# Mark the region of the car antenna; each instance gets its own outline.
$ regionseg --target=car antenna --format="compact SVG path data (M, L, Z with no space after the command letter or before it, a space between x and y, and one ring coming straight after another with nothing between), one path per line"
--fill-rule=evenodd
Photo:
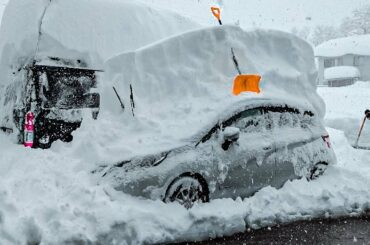
M122 102L121 98L118 93L115 87L113 85L113 89L120 103L121 107L123 110L124 112L125 108L123 101Z
M132 112L134 118L135 116L134 112L135 106L134 98L133 94L133 91L132 84L130 84L130 97Z

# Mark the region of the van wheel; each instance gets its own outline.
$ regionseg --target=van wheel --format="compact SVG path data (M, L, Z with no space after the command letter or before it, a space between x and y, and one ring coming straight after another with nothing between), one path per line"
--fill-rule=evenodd
M38 147L42 149L49 149L51 146L51 140L49 135L45 134L45 135L41 137L38 141Z
M310 180L314 180L318 178L322 175L323 175L326 170L328 166L328 164L324 162L322 162L315 164L315 165L312 169L310 173L309 181Z
M205 182L196 177L190 176L180 176L171 183L166 192L166 196L165 197L164 202L168 203L171 202L177 202L183 206L187 209L190 209L196 203L201 203L208 202L209 198L208 197L208 188L205 183L200 182Z

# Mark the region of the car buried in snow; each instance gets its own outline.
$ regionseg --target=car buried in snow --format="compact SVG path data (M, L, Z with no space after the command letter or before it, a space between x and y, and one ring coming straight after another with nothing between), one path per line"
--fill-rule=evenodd
M296 108L287 104L266 100L248 101L230 113L225 113L217 119L217 123L194 136L186 145L167 151L123 161L113 166L103 166L94 172L102 177L102 181L112 184L114 188L135 196L140 196L152 199L161 199L165 202L177 202L189 209L194 203L205 202L217 198L228 198L247 197L252 195L262 188L268 186L279 188L287 181L299 178L315 179L324 173L328 166L336 162L336 158L330 143L329 136L322 125L313 112Z

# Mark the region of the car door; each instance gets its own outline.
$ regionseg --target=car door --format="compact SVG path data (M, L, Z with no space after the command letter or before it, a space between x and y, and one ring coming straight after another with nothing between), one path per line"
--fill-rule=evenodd
M295 165L302 164L306 161L304 151L303 147L312 137L311 132L303 127L301 123L302 116L297 109L285 107L276 107L274 108L270 108L265 111L266 115L272 119L273 123L272 135L276 146L276 160L275 158L276 170L272 186L279 188L288 180L291 180L297 178L295 169Z
M220 186L223 196L234 197L246 197L251 195L263 187L270 185L275 169L275 159L274 155L275 149L272 138L268 129L266 126L266 122L261 108L253 108L241 112L222 123L220 134L222 136L222 129L229 127L234 127L239 129L240 133L238 141L234 143L226 150L219 147L216 154L219 160L218 162L220 174L223 177ZM223 140L222 137L219 137L219 143L221 146Z

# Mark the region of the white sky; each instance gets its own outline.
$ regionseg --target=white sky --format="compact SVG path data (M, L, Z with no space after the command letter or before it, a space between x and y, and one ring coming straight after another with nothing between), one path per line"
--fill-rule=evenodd
M141 0L144 2L151 3L158 6L174 10L199 21L200 22L207 25L216 24L209 10L209 6L215 3L220 3L223 7L223 21L226 23L234 23L239 19L241 26L248 28L253 26L267 28L277 29L289 31L294 27L313 26L321 24L330 25L339 25L343 18L350 15L355 8L359 8L365 4L370 4L370 0ZM308 16L312 20L306 20Z
M277 29L286 31L290 31L294 27L315 26L320 24L329 25L339 25L343 18L350 15L352 10L359 8L365 4L370 4L370 0L141 0L142 2L149 3L159 7L174 10L199 22L206 25L212 25L217 24L210 13L209 7L219 2L223 8L223 23L234 23L239 20L242 27L259 27ZM0 0L0 16L2 16L3 9L9 0ZM307 20L308 16L312 20Z

